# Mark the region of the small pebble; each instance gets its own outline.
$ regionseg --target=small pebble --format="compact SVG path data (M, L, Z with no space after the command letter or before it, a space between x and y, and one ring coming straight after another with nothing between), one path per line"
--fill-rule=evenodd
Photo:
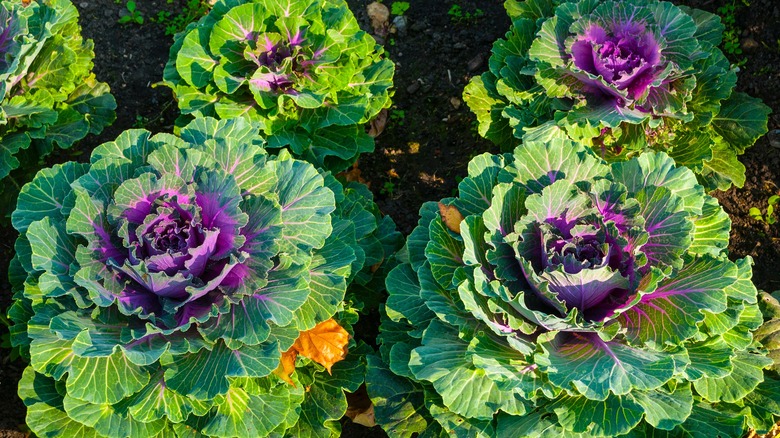
M407 31L407 18L404 16L396 16L393 20L393 25L397 31L400 36L405 36Z
M469 61L467 67L469 72L472 72L476 70L481 67L484 61L484 56L481 52Z
M410 29L414 32L419 32L427 29L429 27L428 26L427 22L423 21L418 21L413 23L410 27Z
M768 138L771 146L780 149L780 129L775 129L771 131L767 134Z
M79 4L81 8L87 8L89 5L90 4L86 2L82 2Z
M759 44L755 39L748 37L741 40L741 47L746 50L750 50L759 47Z

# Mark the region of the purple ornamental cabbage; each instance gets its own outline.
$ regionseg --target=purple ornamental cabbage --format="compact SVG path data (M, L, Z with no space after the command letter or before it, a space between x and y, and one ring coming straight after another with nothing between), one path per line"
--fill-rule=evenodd
M608 0L509 0L505 4L513 24L506 37L494 43L488 72L474 78L464 91L464 99L479 118L479 134L504 147L519 144L519 139L545 141L551 138L570 138L587 144L608 161L624 160L649 149L666 152L679 164L685 165L701 175L708 188L727 188L732 184L742 187L745 180L744 167L736 158L767 131L767 117L770 110L758 100L733 90L736 83L736 71L718 48L724 28L716 15L655 0L612 1Z
M0 5L0 179L10 178L0 186L0 214L7 216L15 204L18 188L31 179L38 169L41 156L48 155L55 147L68 148L89 134L98 134L115 119L116 103L107 84L97 81L92 71L93 41L83 39L78 21L78 12L70 0L1 0ZM13 186L15 190L4 191L3 186Z
M377 421L394 437L420 432L475 437L594 437L609 436L742 437L748 426L762 432L771 428L780 412L776 399L780 379L774 371L764 370L773 363L752 333L762 322L748 257L732 262L725 256L731 221L713 197L707 196L693 173L663 153L649 152L628 161L606 164L583 145L558 139L546 143L528 142L504 156L482 155L469 162L468 175L459 185L459 197L423 205L419 224L409 237L399 263L387 277L388 300L380 331L380 357L368 356L367 389L374 402Z
M132 129L93 150L90 164L69 163L42 170L22 191L12 221L20 233L10 273L16 300L8 315L14 322L11 341L22 348L31 361L20 382L19 394L27 407L27 425L40 436L170 437L197 434L226 437L291 436L338 436L337 421L347 408L343 390L355 391L363 381L360 354L364 346L351 345L351 355L328 370L302 357L289 383L272 373L300 333L336 316L347 329L356 321L354 309L343 301L348 286L370 285L375 268L395 247L398 236L390 219L381 219L365 187L339 184L331 175L285 153L274 156L266 152L256 126L241 119L219 121L202 117L182 129L180 137Z
M366 132L364 125L390 104L394 66L369 34L361 30L346 2L342 0L289 1L285 0L218 0L207 15L176 36L164 74L164 83L173 90L184 118L207 116L220 118L241 117L259 123L260 130L271 148L289 147L293 154L326 169L336 172L344 170L352 164L360 153L373 151L374 141Z

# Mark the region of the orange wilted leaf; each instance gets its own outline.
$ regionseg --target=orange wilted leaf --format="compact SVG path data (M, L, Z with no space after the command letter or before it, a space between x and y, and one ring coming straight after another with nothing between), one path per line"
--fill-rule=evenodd
M358 162L356 161L349 170L341 172L338 176L342 176L348 182L356 181L368 185L365 179L361 175L361 171L358 166Z
M290 377L295 370L295 363L298 353L293 346L290 349L282 353L280 363L274 373L286 382L294 386L295 388L295 384Z
M460 234L460 222L464 220L463 216L455 206L453 205L448 206L440 202L438 204L439 210L442 220L449 229L455 233Z
M298 351L301 355L310 359L324 366L330 374L332 365L346 357L349 338L348 332L343 328L333 319L329 319L318 324L312 329L300 333L292 348Z

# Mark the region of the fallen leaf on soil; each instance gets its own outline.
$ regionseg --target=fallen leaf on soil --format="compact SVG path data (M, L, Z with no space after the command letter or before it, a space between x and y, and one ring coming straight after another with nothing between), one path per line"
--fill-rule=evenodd
M345 415L352 420L352 422L368 427L372 427L376 425L375 418L374 407L367 393L365 384L362 384L355 393L345 392L348 405Z
M346 357L349 338L348 332L343 328L333 319L329 319L316 325L313 329L302 332L291 348L298 351L301 355L310 359L322 365L330 372L333 365Z
M370 428L376 425L374 407L372 403L365 411L361 412L353 412L347 411L346 414L354 423L362 425Z
M454 109L459 109L462 103L462 102L459 98L455 97L451 97L450 100L450 102Z
M388 118L388 109L383 109L370 121L369 136L375 138L381 134L384 130L386 126Z
M368 5L367 6L367 13L370 19L372 28L376 34L383 36L387 35L389 24L390 10L383 4L375 1Z
M361 171L358 167L358 162L355 162L349 170L341 172L338 176L343 177L345 181L350 182L359 182L365 184L370 187L370 182L367 182L361 175Z
M442 220L449 229L455 233L460 234L460 224L463 220L463 216L455 206L453 205L448 206L440 202L439 201L438 205L440 213Z

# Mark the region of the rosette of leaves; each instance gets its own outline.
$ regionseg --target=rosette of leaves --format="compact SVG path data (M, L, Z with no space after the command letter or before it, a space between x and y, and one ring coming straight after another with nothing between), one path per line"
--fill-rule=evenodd
M358 315L343 299L349 285L367 282L399 234L370 208L364 191L343 186L329 174L284 153L269 156L256 133L258 127L241 119L219 121L202 117L182 129L179 137L133 129L94 149L88 165L72 162L42 170L22 191L12 221L20 233L10 274L16 299L10 311L12 340L31 359L19 385L19 394L28 409L27 424L39 436L169 437L174 436L334 436L340 431L337 421L347 408L343 390L355 391L362 382L362 345L355 345L347 332Z
M76 7L67 0L3 0L0 4L0 178L4 178L21 164L23 168L37 166L41 156L50 153L54 147L67 148L90 133L98 134L115 119L116 104L107 84L97 81L92 71L93 45L91 40L82 40ZM13 206L19 187L11 193L6 193L4 203ZM38 169L33 169L33 174L14 176L26 183Z
M210 13L176 36L164 74L164 83L173 89L182 113L187 116L242 117L258 122L270 148L288 147L294 155L332 171L344 170L352 164L360 153L373 151L374 141L365 131L364 124L389 105L394 66L390 60L382 57L382 49L368 33L362 31L344 0L291 1L287 0L219 0Z
M367 389L374 402L377 421L393 436L409 436L416 431L436 436L503 437L596 437L600 436L739 437L748 426L760 432L770 429L780 411L777 401L778 375L765 369L773 363L752 333L762 322L749 258L731 261L725 255L731 221L714 198L707 196L690 169L675 166L669 155L651 151L627 161L606 164L588 148L566 139L547 143L530 142L503 156L484 154L470 161L467 177L459 185L459 197L422 205L420 223L410 235L397 265L387 277L386 317L380 326L381 357L369 356Z
M733 90L736 83L736 72L719 48L724 28L719 17L707 12L653 0L610 1L604 0L531 0L523 2L508 0L505 4L513 23L509 32L494 44L488 71L473 79L464 91L464 99L477 115L481 135L503 146L517 145L520 138L543 140L555 137L568 137L588 144L608 161L623 160L647 149L662 151L699 174L707 187L725 189L733 184L740 187L745 183L745 168L736 158L767 131L767 119L770 109L759 100Z

